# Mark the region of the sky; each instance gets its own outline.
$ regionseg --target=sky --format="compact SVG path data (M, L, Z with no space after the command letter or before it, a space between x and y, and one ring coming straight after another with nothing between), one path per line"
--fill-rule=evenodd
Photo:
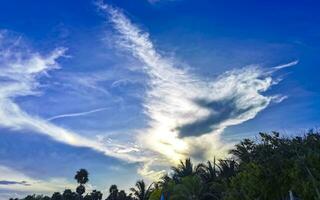
M151 182L168 171L170 166L177 164L179 160L190 157L197 163L209 159L226 157L229 149L243 138L256 138L259 132L279 131L286 136L300 135L309 129L320 127L320 82L318 77L320 61L318 54L320 50L320 15L318 11L320 4L316 1L277 1L155 0L81 0L32 1L4 0L0 2L0 200L35 193L48 194L77 186L72 177L79 168L86 168L89 172L88 191L96 189L106 192L111 184L117 184L120 188L129 189L139 178Z

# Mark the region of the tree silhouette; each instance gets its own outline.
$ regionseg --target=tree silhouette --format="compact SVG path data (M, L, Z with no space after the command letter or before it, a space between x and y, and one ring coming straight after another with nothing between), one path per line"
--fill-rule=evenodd
M142 180L140 180L136 182L135 187L136 188L132 188L130 189L132 192L134 197L138 200L148 200L151 194L152 190L151 185L147 188L144 181Z
M84 184L85 184L89 181L88 177L88 173L87 170L83 169L79 169L81 170L77 171L75 177L74 177L80 185L76 188L76 192L81 196L85 193L85 189Z
M102 200L102 196L103 196L101 192L96 190L94 190L89 194L87 194L84 198L84 200Z
M76 174L74 178L76 179L79 184L85 184L89 181L88 176L89 175L86 169L80 169L80 170L76 172Z
M76 192L80 195L84 194L85 192L85 187L83 185L79 185L76 189Z
M109 189L109 195L107 199L108 200L117 200L118 198L118 189L116 185L111 185Z
M61 194L58 192L54 192L51 198L51 200L62 200L63 199Z
M217 164L216 163L215 157L213 163L211 161L207 161L207 163L206 164L200 163L197 168L197 173L202 180L206 183L208 183L217 180L218 176L218 170L216 168Z
M124 190L123 190L121 190L118 194L118 200L128 200L132 198L130 196L129 198Z
M230 150L230 153L237 157L238 158L240 162L250 162L252 159L252 152L254 149L254 147L255 145L253 141L249 139L245 139L238 144L236 144L234 149Z
M191 176L195 173L196 170L194 170L193 165L190 158L187 158L184 163L182 160L179 165L175 167L176 166L171 167L171 168L173 172L173 176L172 176L175 181L178 182L184 177Z
M109 196L105 199L108 200L132 200L131 196L126 194L127 193L123 190L121 190L119 191L117 186L115 185L111 185L109 189Z
M238 167L238 163L237 165L236 161L230 159L226 159L224 160L219 160L219 162L218 167L220 171L219 172L219 177L225 180L229 181L229 179L235 175L236 175Z
M64 200L76 200L77 198L77 194L73 192L69 189L66 189L63 193L62 195L63 199Z

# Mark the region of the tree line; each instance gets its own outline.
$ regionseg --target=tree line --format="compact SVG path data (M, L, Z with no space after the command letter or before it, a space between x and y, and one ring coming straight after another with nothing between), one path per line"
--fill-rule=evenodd
M110 185L109 194L104 200L206 200L291 200L295 199L312 200L320 200L320 133L312 130L304 135L290 138L286 137L281 137L278 132L272 132L271 134L259 133L259 139L254 140L250 139L245 139L240 142L231 150L229 158L209 161L195 165L189 158L180 162L180 164L171 168L171 172L165 175L158 181L148 185L142 180L137 181L135 185L128 193L123 190L119 190L116 185ZM104 195L99 191L95 190L85 194L85 185L88 181L88 172L84 169L80 169L76 174L74 178L79 184L75 192L67 188L63 193L55 192L51 197L40 195L30 195L20 200L102 200Z

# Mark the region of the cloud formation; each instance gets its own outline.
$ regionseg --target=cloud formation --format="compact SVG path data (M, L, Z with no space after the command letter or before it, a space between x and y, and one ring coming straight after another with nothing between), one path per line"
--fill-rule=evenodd
M47 180L34 179L20 172L10 168L3 166L0 165L0 177L6 180L1 180L0 183L0 189L12 190L17 191L23 191L34 192L49 193L57 191L61 191L65 188L73 188L77 185L75 183L71 183L65 179L63 178L50 178Z
M240 124L253 118L260 112L266 108L272 102L280 102L286 97L278 95L266 95L263 93L279 82L273 80L272 75L272 70L264 69L260 66L256 65L248 66L226 72L218 77L207 80L197 76L184 69L177 67L175 62L162 56L156 49L150 39L148 34L140 29L135 25L119 10L100 1L99 6L108 16L108 19L111 23L117 32L119 37L117 44L120 49L130 53L141 62L145 65L140 69L149 77L147 84L149 86L144 99L144 111L150 120L148 129L142 130L137 138L145 148L162 155L162 159L172 163L189 156L200 159L208 158L223 152L227 149L228 145L223 144L220 139L222 131L229 126ZM290 63L278 66L275 70L297 64L296 61ZM145 166L143 173L149 175ZM159 156L157 163L161 162L161 156ZM152 165L148 162L148 168Z
M35 95L41 95L39 89L41 86L41 78L48 76L49 71L60 68L57 60L65 55L66 48L57 48L47 55L42 55L39 53L33 51L22 43L21 38L12 36L9 31L2 31L0 34L0 114L0 126L16 130L21 130L25 131L29 130L49 136L55 140L64 143L75 146L86 147L102 152L106 155L129 161L138 161L142 158L135 157L128 152L123 153L108 146L97 139L93 139L82 136L70 130L58 126L38 116L33 116L23 111L16 102L16 98ZM91 113L95 111L82 113L82 115Z
M29 186L32 184L30 184L25 181L16 181L4 180L0 180L0 185L14 185L18 184L19 185Z

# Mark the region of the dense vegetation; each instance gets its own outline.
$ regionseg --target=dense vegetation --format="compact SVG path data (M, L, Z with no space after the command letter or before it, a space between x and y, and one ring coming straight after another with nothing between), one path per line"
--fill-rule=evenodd
M311 200L315 199L320 200L320 136L319 132L311 131L302 137L288 138L281 137L275 132L271 134L260 133L260 139L256 141L245 139L234 147L230 152L229 159L208 161L194 166L190 159L183 161L177 166L172 168L172 172L164 177L159 181L147 186L143 180L138 181L135 186L131 189L129 194L122 190L119 191L116 185L112 185L109 190L109 195L105 200L160 200L162 194L164 199L177 200L275 200L296 199ZM95 190L89 193L85 194L85 185L88 181L88 172L82 168L76 174L75 178L79 184L75 192L68 189L61 194L58 192L54 193L51 197L31 195L24 198L24 200L76 200L80 199L89 200L102 200L102 193Z

